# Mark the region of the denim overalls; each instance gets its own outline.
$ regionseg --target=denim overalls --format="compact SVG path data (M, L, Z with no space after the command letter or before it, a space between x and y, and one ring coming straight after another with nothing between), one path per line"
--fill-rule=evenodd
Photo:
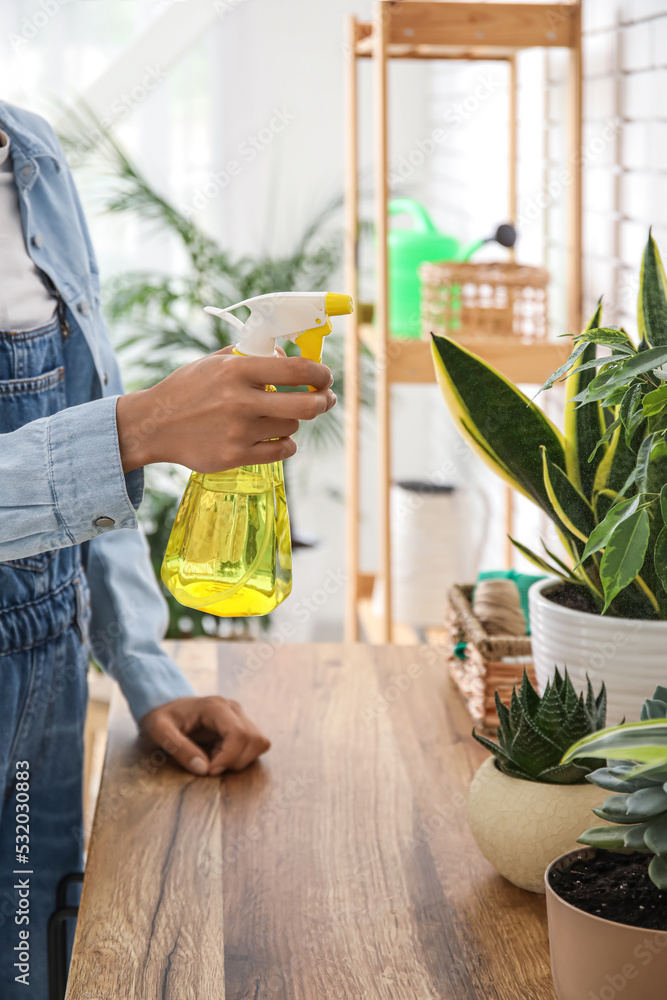
M55 889L62 874L82 870L82 806L83 734L87 697L87 640L89 600L80 546L72 546L0 564L0 773L3 789L0 817L0 997L4 1000L48 1000L46 923L55 906ZM57 317L45 328L17 334L0 333L0 433L10 432L30 421L54 414L68 405L65 373L68 362L86 365L88 352L69 343L69 328ZM15 981L25 970L18 951L20 930L28 930L29 973L26 980Z

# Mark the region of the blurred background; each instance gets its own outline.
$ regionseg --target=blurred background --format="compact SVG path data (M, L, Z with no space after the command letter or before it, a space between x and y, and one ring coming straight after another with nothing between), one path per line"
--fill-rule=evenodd
M344 16L371 19L369 0L175 0L4 0L0 38L0 98L46 115L63 136L85 205L103 275L105 312L129 387L142 385L219 343L199 311L201 295L238 296L313 286L342 292L343 98ZM649 222L665 250L667 119L660 99L667 83L667 0L584 0L584 280L586 313L604 293L607 323L626 323L633 330L636 277ZM504 64L394 61L391 65L390 183L393 195L417 198L428 207L437 226L465 241L489 235L507 216L507 68ZM342 638L344 496L341 404L320 428L299 431L300 452L289 464L291 510L296 536L306 544L295 553L293 598L272 615L269 629L290 620L300 641ZM565 166L565 52L534 50L519 58L519 194L517 259L549 268L551 336L564 332L566 251ZM457 440L436 385L394 387L394 479L419 481L442 475L455 486L480 486L495 517L478 516L481 569L504 566L504 491ZM142 516L158 563L188 470L152 467ZM362 299L373 302L370 182L372 174L371 67L360 61L362 210L369 221L362 243ZM369 570L376 566L375 467L372 408L364 415L362 561ZM172 636L236 628L172 607ZM337 319L325 358L341 374L343 322ZM541 529L538 516L518 502L524 542ZM502 258L506 251L491 245L478 258ZM445 141L428 146L436 127L444 129ZM547 403L558 418L559 399L554 392ZM310 598L321 590L327 598L317 605Z

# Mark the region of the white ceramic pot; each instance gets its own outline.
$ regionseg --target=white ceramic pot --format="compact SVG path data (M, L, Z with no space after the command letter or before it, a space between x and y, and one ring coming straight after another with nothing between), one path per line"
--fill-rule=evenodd
M638 721L643 701L651 695L658 684L667 685L667 621L647 621L603 616L571 609L548 600L545 594L556 582L552 578L534 583L529 592L532 649L534 666L539 692L543 692L556 667L562 672L566 666L573 683L578 690L585 690L587 673L596 689L604 681L608 694L607 725L616 725L625 717L626 721Z
M560 785L534 782L510 777L495 767L495 758L490 757L477 772L470 786L468 813L469 825L480 850L497 871L516 886L537 893L544 893L544 873L551 862L562 854L577 847L577 839L587 828L604 823L590 811L608 797L610 793L590 784Z

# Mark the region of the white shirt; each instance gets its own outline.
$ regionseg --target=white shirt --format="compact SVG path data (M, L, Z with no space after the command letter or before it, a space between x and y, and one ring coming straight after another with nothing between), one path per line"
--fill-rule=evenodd
M0 332L15 332L36 329L49 323L55 312L55 299L44 283L39 270L29 256L24 238L21 219L19 194L15 183L9 137L0 130Z

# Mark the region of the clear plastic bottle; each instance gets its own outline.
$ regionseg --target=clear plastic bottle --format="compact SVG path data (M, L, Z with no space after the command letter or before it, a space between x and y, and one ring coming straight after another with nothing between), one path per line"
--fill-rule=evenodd
M180 505L168 543L161 573L163 582L181 604L222 617L264 615L271 611L290 594L292 581L290 532L282 466L281 462L264 465L245 466L217 474L192 473Z

